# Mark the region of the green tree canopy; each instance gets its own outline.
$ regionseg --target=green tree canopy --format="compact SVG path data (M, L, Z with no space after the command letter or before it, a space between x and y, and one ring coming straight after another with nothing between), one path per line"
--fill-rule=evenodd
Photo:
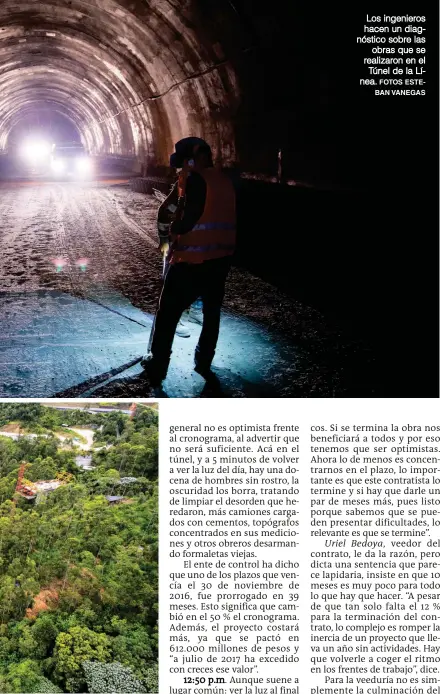
M124 667L117 662L106 664L87 661L83 663L83 667L89 691L95 694L101 694L118 692L123 693L135 693L146 694L147 690L137 678L133 674L130 668Z
M111 658L110 638L102 633L97 633L85 627L73 627L66 633L61 633L57 636L54 654L55 666L54 674L57 681L64 684L69 692L77 692L82 691L85 681L82 665L85 661L96 660L102 663L109 662Z

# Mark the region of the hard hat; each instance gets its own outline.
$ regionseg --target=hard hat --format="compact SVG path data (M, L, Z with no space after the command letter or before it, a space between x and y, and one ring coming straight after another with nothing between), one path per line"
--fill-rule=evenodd
M170 157L170 166L173 168L178 168L182 167L185 159L189 159L194 156L196 148L202 146L210 150L209 145L203 139L196 137L188 137L178 141L175 145L175 150Z

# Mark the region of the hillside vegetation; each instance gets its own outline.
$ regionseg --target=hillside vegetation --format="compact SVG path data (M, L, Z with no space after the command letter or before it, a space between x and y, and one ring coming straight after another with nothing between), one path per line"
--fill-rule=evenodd
M106 414L90 414L82 410L61 411L33 403L0 404L0 427L16 421L24 431L41 434L45 437L12 439L0 435L0 692L157 692L158 488L158 414L153 408L138 408L133 419L117 411ZM91 450L93 470L83 471L74 460L81 452L64 447L54 433L63 425L93 429L94 441L101 450ZM31 501L15 493L20 465L27 462L22 483L58 479L64 484L50 493L40 493ZM123 497L111 504L108 497Z

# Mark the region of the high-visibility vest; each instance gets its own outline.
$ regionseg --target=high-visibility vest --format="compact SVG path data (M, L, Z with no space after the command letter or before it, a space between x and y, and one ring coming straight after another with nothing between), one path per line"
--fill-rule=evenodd
M236 242L236 214L235 193L232 183L224 173L214 168L208 168L198 172L204 179L206 183L206 199L203 213L191 231L181 235L177 236L172 251L171 263L183 262L197 264L213 259L230 256L234 253Z

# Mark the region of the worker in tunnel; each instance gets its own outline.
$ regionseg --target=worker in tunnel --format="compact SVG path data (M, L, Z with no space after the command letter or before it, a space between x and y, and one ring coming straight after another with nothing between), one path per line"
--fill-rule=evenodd
M198 138L186 138L177 143L169 164L174 168L181 169L177 186L177 208L167 236L161 235L161 250L167 254L167 269L154 325L150 351L141 362L145 373L152 386L158 385L166 378L176 329L183 312L200 296L203 307L203 324L196 350L194 365L195 371L207 379L212 375L211 368L219 335L220 313L224 295L226 278L229 272L236 241L236 202L233 184L224 173L213 165L212 153L208 144Z
M157 220L157 226L159 241L159 248L164 258L164 268L163 272L164 276L168 267L168 260L170 233L171 224L175 218L179 205L179 180L176 181L167 197L161 204L158 211ZM185 338L190 337L191 333L186 321L192 322L201 325L203 320L202 317L202 304L199 297L189 308L184 311L179 321L175 332L176 336ZM171 159L180 180L183 175L182 167L177 165L175 159ZM199 138L193 138L194 143L205 143Z

